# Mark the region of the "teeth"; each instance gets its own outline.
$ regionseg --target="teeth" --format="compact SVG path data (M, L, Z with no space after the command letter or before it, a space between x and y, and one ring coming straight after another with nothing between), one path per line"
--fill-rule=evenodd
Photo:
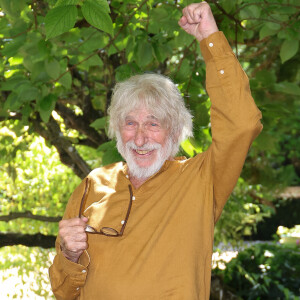
M143 155L148 153L150 151L144 150L136 150L137 153Z

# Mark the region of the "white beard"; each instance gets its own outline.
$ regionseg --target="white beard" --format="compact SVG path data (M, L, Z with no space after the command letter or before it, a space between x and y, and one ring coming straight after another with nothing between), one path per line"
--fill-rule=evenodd
M146 144L141 147L137 147L133 141L129 141L124 145L122 141L121 137L119 133L117 133L117 148L119 152L126 161L128 166L129 174L134 177L138 179L146 179L150 177L160 170L163 165L167 159L171 157L173 147L171 138L168 139L164 147L157 143ZM157 159L153 164L148 167L141 167L136 163L135 159L136 159L132 153L133 148L135 150L139 149L140 150L145 150L149 151L153 150L157 150Z

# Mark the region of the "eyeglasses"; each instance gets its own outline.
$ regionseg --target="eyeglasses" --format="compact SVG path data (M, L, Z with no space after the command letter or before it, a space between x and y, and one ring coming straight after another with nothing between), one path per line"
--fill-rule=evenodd
M96 229L89 225L86 226L85 230L87 233L104 235L110 237L115 237L122 236L124 232L131 210L133 199L133 194L131 185L128 185L130 196L129 206L128 207L125 219L122 223L122 226L120 231L119 232L115 229L110 227L102 227L99 232ZM86 200L90 182L88 178L86 178L85 183L85 187L83 195L81 201L79 212L79 219L82 215L83 207Z

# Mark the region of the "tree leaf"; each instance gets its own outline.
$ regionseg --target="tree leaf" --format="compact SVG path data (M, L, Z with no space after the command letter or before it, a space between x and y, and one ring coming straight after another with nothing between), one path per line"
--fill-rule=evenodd
M60 65L58 61L54 58L50 60L49 59L45 60L45 69L48 75L53 79L59 78L58 77L60 73Z
M19 97L19 95L15 92L11 92L7 98L4 104L4 110L14 111L18 109L22 105L22 101Z
M133 71L133 69L130 64L120 65L115 71L116 71L116 80L119 82L127 79L132 75Z
M107 117L101 117L103 118L99 118L95 120L95 121L90 124L90 127L92 127L96 129L105 129L105 127L107 123Z
M4 45L3 49L1 49L2 55L6 56L8 58L15 56L18 52L21 46L23 46L25 41L26 41L26 34L22 34L21 36L17 37L9 42L6 42Z
M1 82L0 89L0 90L5 91L14 91L17 87L21 85L29 82L28 79L23 76L17 75L10 78L6 81L5 82Z
M299 46L299 40L285 40L282 45L280 51L280 55L282 63L283 63L291 58L298 52Z
M100 6L104 12L110 13L110 8L108 3L107 0L96 0L92 1L92 2Z
M39 102L39 112L43 122L47 123L48 122L52 112L55 107L55 104L57 100L57 96L53 94L50 94L46 96Z
M66 6L59 6L52 9L48 12L45 18L46 39L48 39L59 35L69 30L74 27L76 21L77 15L77 10L76 6L72 5L68 5Z
M265 25L260 29L259 34L260 40L261 40L266 37L269 36L271 36L277 33L279 31L271 29L269 26Z
M107 151L105 151L102 157L102 163L103 165L107 165L113 163L118 162L123 160L122 156L121 156L116 147L113 147Z
M55 5L55 7L62 6L74 5L78 5L79 1L80 0L58 0Z
M278 83L275 85L275 89L276 91L288 94L298 96L300 96L300 88L296 83L288 82L280 82L282 83Z
M30 83L29 82L21 85L15 90L19 97L22 101L23 102L29 101L37 99L37 98L39 94L39 90L34 86Z
M264 24L270 28L270 29L274 30L278 30L282 27L281 26L279 23L271 22L267 22Z
M150 43L143 39L144 40L139 41L138 45L137 46L137 51L136 60L137 64L141 67L144 67L148 65L152 60L153 59L152 46Z
M61 77L58 81L61 85L62 84L66 89L70 89L72 82L72 77L70 73L68 71L66 74Z
M110 34L111 35L113 35L113 24L111 19L106 10L102 6L97 3L87 0L86 0L83 4L81 8L83 15L88 23L93 26L101 30Z

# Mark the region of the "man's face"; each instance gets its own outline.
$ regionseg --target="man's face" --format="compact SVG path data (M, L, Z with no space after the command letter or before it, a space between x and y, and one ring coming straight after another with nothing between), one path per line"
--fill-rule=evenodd
M116 137L118 141L117 146L119 151L127 162L130 174L139 178L148 178L158 171L167 159L170 158L172 147L172 141L169 134L169 130L167 129L145 108L141 108L133 111L128 114L124 122L120 126L120 136Z

